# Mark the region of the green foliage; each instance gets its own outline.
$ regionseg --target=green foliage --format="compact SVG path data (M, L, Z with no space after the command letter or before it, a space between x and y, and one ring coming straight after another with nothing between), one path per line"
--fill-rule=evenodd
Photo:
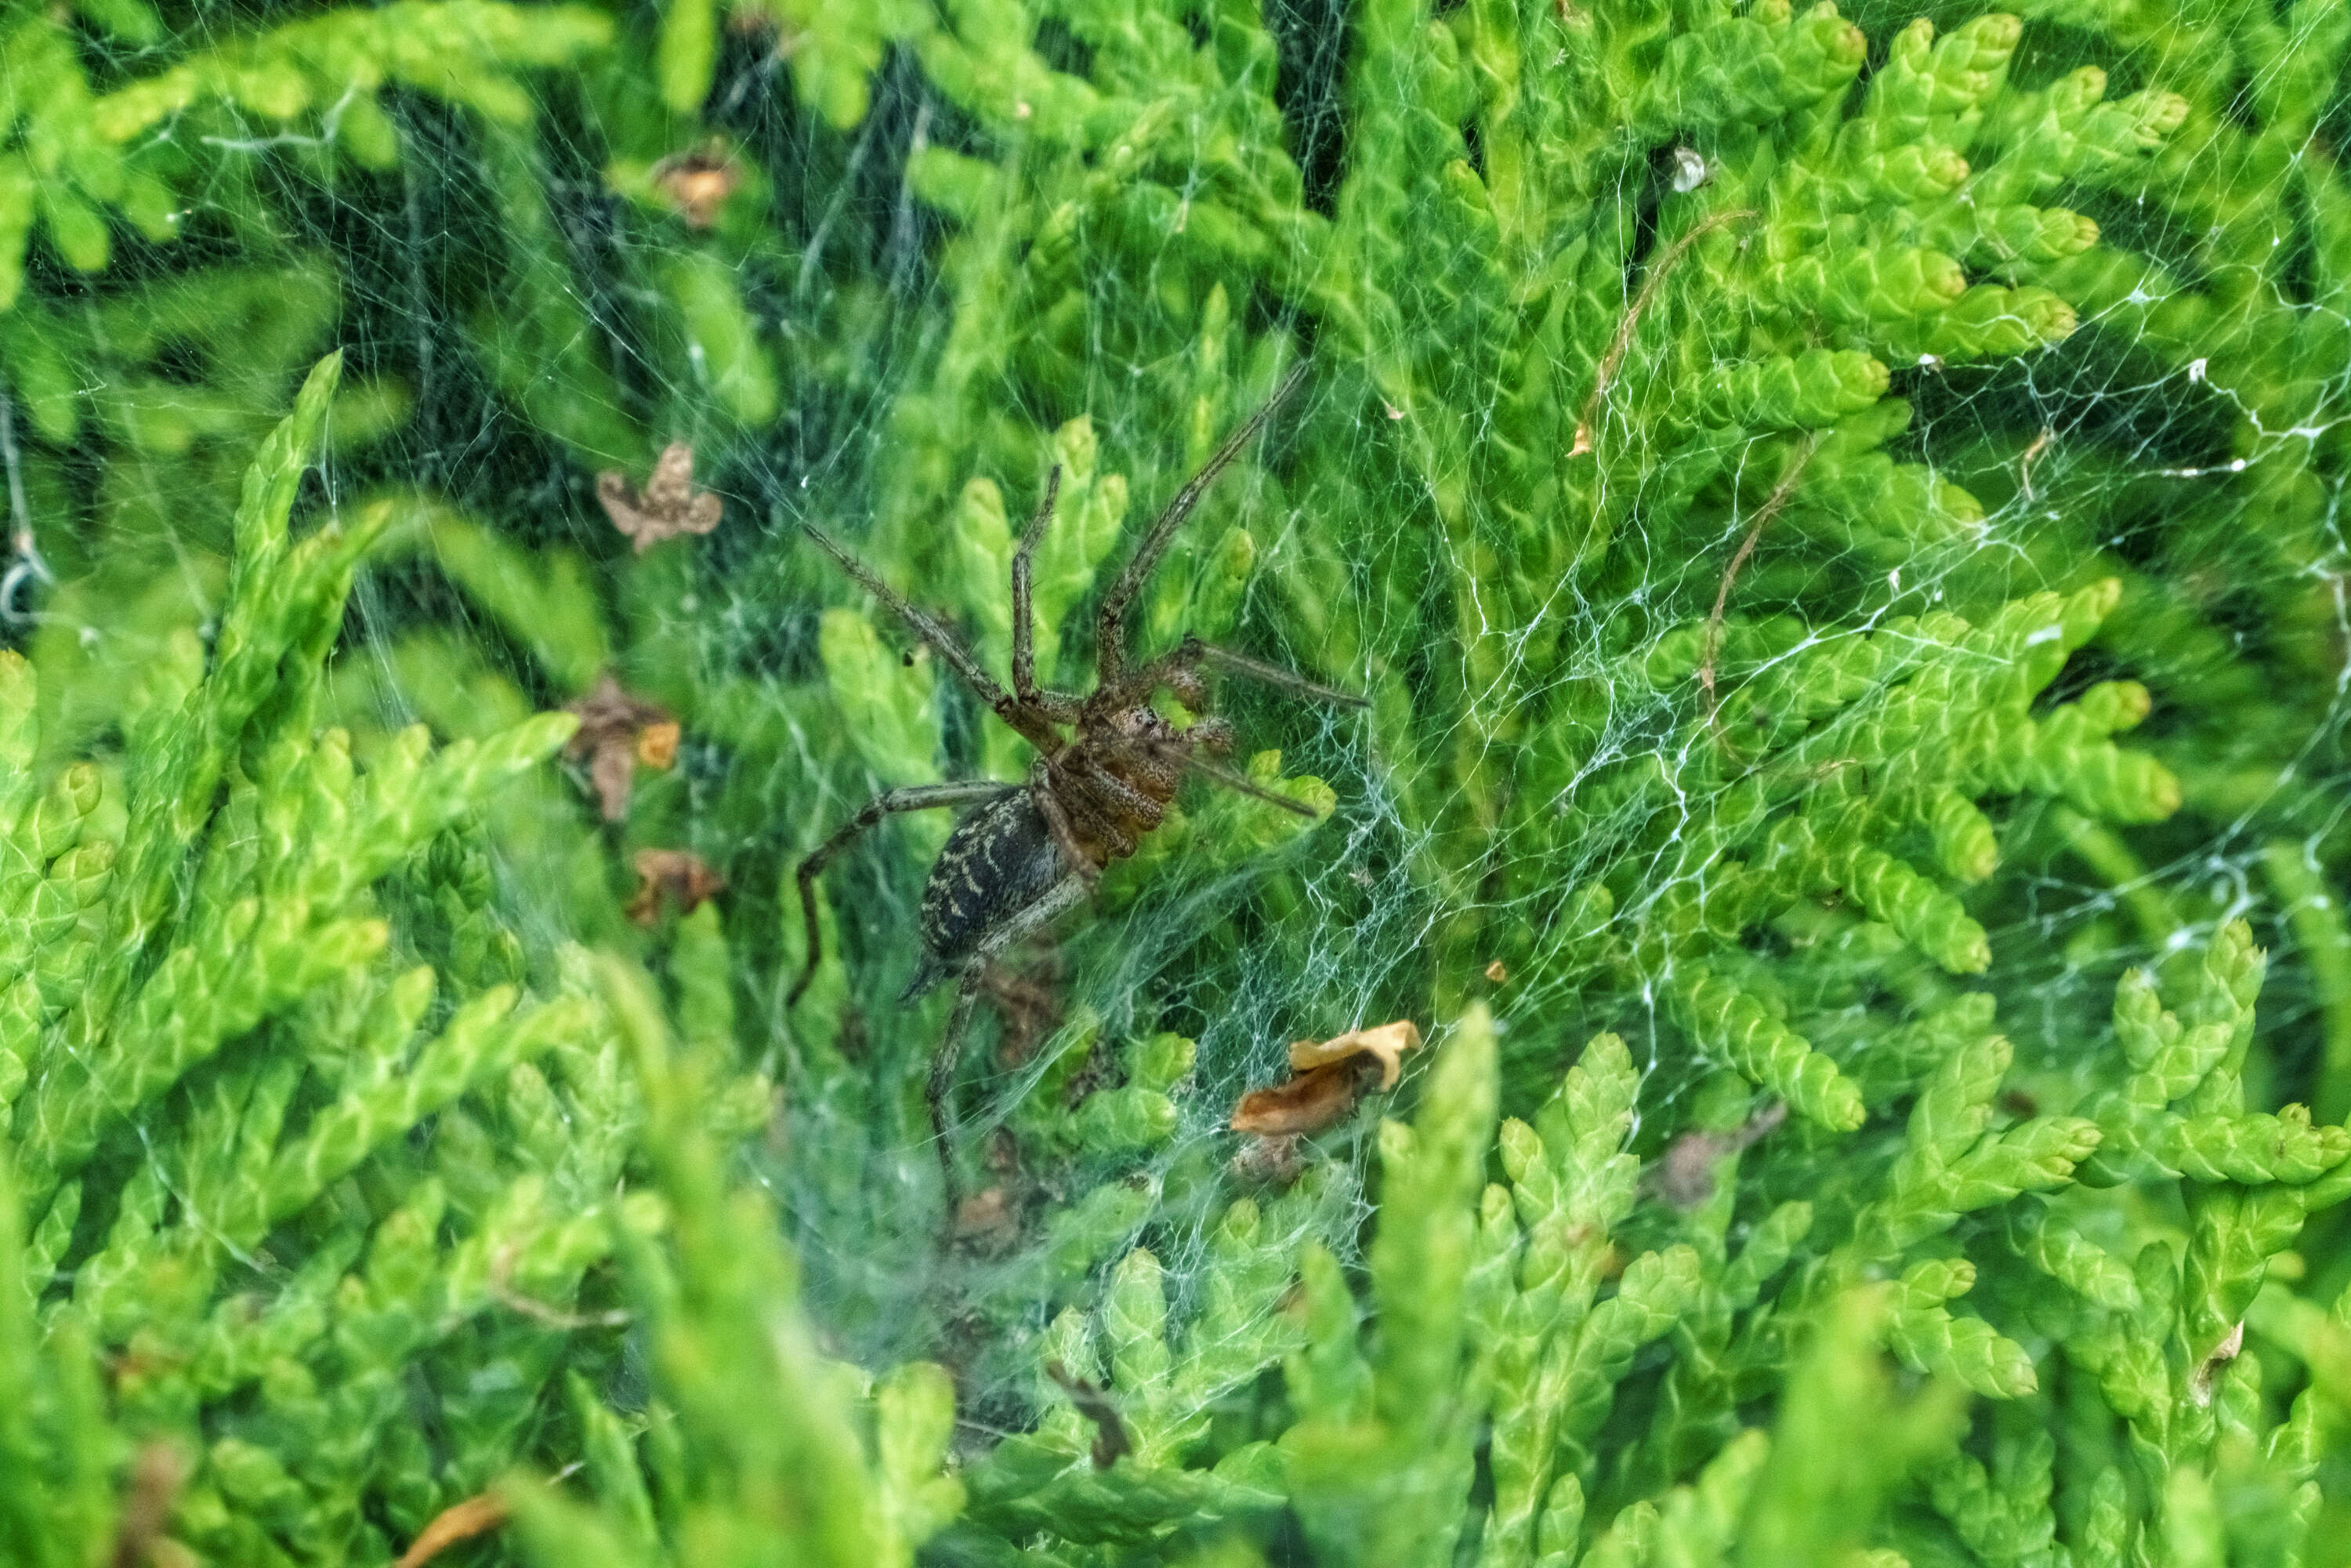
M0 664L0 1562L389 1563L469 1498L448 1562L2025 1565L2351 1563L2351 948L2345 597L2351 12L2327 1L2029 0L2020 11L1719 0L1253 5L1243 0L774 0L213 7L0 5L0 433L12 531ZM794 863L880 789L1028 773L1031 750L791 526L820 519L1003 676L1016 538L1057 471L1030 629L1046 685L1090 686L1092 608L1146 519L1301 359L1306 389L1203 499L1133 615L1146 651L1193 634L1370 697L1365 717L1222 680L1254 796L1196 787L1076 913L995 972L956 1082L963 1205L945 1213L922 1088L954 990L900 1007L940 815L892 818L821 880L823 959L804 998ZM1401 1016L1427 1030L1402 1081L1298 1144L1243 1144L1226 1124L1291 1040ZM682 442L719 528L636 549L599 509ZM632 886L685 854L724 887L714 903Z

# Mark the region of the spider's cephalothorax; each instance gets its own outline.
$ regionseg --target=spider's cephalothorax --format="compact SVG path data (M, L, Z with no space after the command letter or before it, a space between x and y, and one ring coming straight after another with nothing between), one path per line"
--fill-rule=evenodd
M939 622L896 593L839 544L811 527L806 531L861 584L900 615L996 714L1035 746L1040 758L1024 785L976 780L894 789L877 797L802 862L797 873L807 939L805 966L786 1003L798 1002L821 957L813 887L825 864L858 834L894 811L977 805L955 829L931 871L922 902L922 960L905 994L909 998L950 975L960 978L956 1006L929 1079L929 1102L950 1197L955 1190L946 1098L963 1032L986 966L995 956L1080 901L1105 865L1134 853L1143 838L1161 823L1186 771L1306 815L1309 810L1210 759L1231 751L1233 737L1227 721L1212 716L1179 727L1150 706L1155 693L1168 690L1192 713L1207 713L1210 699L1202 668L1220 669L1324 702L1360 704L1360 699L1306 680L1287 670L1187 638L1174 651L1137 664L1128 645L1127 614L1135 595L1202 495L1304 375L1302 363L1171 500L1104 595L1096 615L1096 689L1083 695L1040 689L1035 681L1030 563L1053 511L1059 469L1012 558L1012 690L1008 693Z

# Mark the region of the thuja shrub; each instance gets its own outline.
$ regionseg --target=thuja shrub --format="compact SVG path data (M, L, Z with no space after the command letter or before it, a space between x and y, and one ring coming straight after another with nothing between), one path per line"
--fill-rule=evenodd
M201 5L91 0L0 9L0 441L10 523L0 647L0 1560L35 1563L1967 1564L2351 1563L2351 755L2346 408L2351 402L2351 11L2327 0L2053 0L2009 10L1752 0L1129 4L1005 0ZM1196 638L1234 655L1155 694L1160 721L1228 721L1232 747L1057 919L926 996L902 997L936 936L922 890L952 815L889 815L802 884L796 867L883 791L1030 777L1039 758L964 667L1082 695L1105 667L1096 612L1161 507L1301 366L1304 376L1186 516L1128 618L1144 657ZM800 525L838 538L923 624L840 569Z

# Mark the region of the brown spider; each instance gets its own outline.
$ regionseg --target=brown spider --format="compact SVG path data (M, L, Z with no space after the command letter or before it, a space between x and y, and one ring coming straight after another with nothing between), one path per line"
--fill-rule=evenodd
M803 523L804 530L862 586L897 613L993 711L1035 747L1039 758L1025 785L975 779L893 789L879 794L798 867L798 882L806 933L806 963L786 1002L789 1009L805 993L820 958L814 883L829 862L861 833L893 813L961 806L978 807L956 824L929 873L921 904L922 964L900 999L910 1000L952 974L960 981L956 1004L927 1082L927 1099L952 1214L956 1192L948 1096L966 1027L989 960L1081 901L1109 862L1134 854L1142 838L1161 823L1186 770L1306 816L1312 811L1200 755L1230 753L1235 740L1228 721L1209 716L1181 728L1155 712L1150 698L1165 688L1191 713L1208 714L1204 664L1323 702L1362 706L1364 700L1188 636L1176 650L1143 663L1134 660L1126 621L1134 597L1211 483L1231 463L1306 373L1302 362L1174 497L1102 600L1096 620L1097 685L1084 695L1040 689L1035 681L1030 562L1052 515L1061 473L1052 470L1042 503L1012 556L1012 691L1008 695L943 625L894 591L833 538Z

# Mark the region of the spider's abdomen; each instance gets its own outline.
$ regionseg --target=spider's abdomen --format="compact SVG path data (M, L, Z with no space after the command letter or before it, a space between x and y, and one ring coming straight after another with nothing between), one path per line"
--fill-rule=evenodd
M980 807L957 822L929 873L921 904L922 965L904 995L909 1000L962 967L987 936L1050 890L1066 874L1060 848L1029 791L1021 788Z

